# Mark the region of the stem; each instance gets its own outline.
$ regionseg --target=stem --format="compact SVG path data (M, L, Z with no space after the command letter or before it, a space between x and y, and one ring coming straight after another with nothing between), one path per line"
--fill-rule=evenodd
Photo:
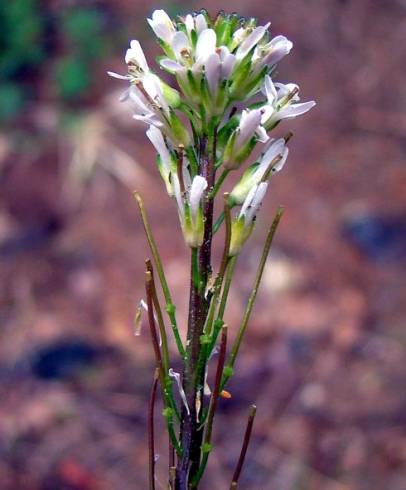
M227 340L227 327L225 324L222 328L222 334L219 357L216 372L214 386L210 402L204 438L203 451L203 458L199 469L192 482L191 489L196 488L203 474L206 467L211 449L211 440L214 417L220 392L220 385L225 361Z
M214 198L217 194L221 186L228 175L230 171L229 169L224 169L219 178L212 189L209 195L210 199L214 199Z
M149 490L155 490L155 454L154 431L154 411L156 398L156 394L159 374L158 368L155 371L153 383L150 397L148 415L148 437L149 459Z
M188 490L188 484L198 470L200 462L201 446L203 431L199 426L196 415L196 400L199 393L203 404L204 399L201 395L203 382L197 368L201 349L201 337L204 327L210 302L210 298L205 297L207 282L211 272L211 254L213 215L213 200L208 193L215 183L215 161L217 138L217 127L211 124L213 132L210 138L211 149L208 136L204 135L200 137L199 151L199 172L206 180L208 184L203 203L204 229L203 245L195 252L192 251L192 267L189 306L189 311L187 341L187 350L183 375L183 385L190 411L190 415L183 407L182 412L181 435L183 454L178 461L175 490ZM194 279L194 264L197 255L198 261L199 285Z
M160 282L166 303L166 310L171 323L171 325L175 339L180 355L185 359L185 351L178 329L176 317L176 308L173 302L163 268L162 263L151 228L146 212L143 200L138 192L134 192L134 197L138 204L144 228L147 238L154 260Z
M218 318L222 320L224 316L225 308L227 303L228 297L235 266L237 260L237 256L234 256L228 259L229 262L222 295L219 308L218 314Z
M254 282L253 288L249 297L245 312L230 354L227 363L227 374L223 376L222 387L223 388L231 375L234 364L245 332L253 309L266 262L269 251L277 228L283 213L283 208L279 207L267 236Z
M252 405L249 416L247 424L242 447L238 462L234 472L231 485L230 490L236 489L238 485L238 482L242 469L244 463L247 450L249 444L256 412L256 406Z
M167 340L166 331L163 319L162 312L157 294L155 285L153 269L151 261L148 259L144 262L146 262L146 269L150 272L151 276L151 291L153 306L154 306L158 322L162 344L162 359L164 372L166 378L169 368L169 357L168 344Z
M159 374L159 378L165 409L167 413L165 417L166 419L168 432L173 445L179 456L182 456L182 449L175 434L173 424L173 412L177 414L176 404L173 398L172 392L167 389L166 377L164 372L162 359L156 327L153 307L152 276L150 271L146 271L145 282L148 310L148 317L152 342L155 356L157 370Z
M228 201L229 193L224 193L224 214L226 218L224 244L223 253L220 265L220 268L214 284L214 290L207 318L205 329L205 334L211 335L213 323L214 315L218 304L218 300L221 290L225 273L229 262L228 257L231 238L231 216Z
M213 226L213 236L218 231L225 218L224 213L225 212L221 212L221 213L215 222Z

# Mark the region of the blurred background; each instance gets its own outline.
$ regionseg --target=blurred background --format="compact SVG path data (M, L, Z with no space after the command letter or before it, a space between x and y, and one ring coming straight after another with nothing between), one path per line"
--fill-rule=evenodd
M277 132L294 131L288 165L273 181L254 234L239 263L227 318L231 332L236 327L249 293L267 227L278 204L284 204L286 212L277 235L248 334L229 389L233 398L221 401L215 431L215 449L202 488L227 489L240 448L248 407L253 401L260 407L240 488L247 490L405 490L406 470L405 314L406 204L405 136L406 124L405 58L406 0L323 0L162 2L154 5L135 0L14 0L0 5L0 259L1 263L0 398L0 489L5 490L140 490L146 488L146 405L154 369L147 329L134 337L133 319L137 303L143 295L143 260L149 253L131 190L142 191L183 325L187 306L188 252L183 243L175 211L157 175L152 148L145 136L145 127L132 120L129 108L117 101L126 84L106 76L107 69L125 73L124 55L129 39L138 38L151 58L159 52L145 19L156 8L165 8L172 16L205 6L213 16L220 8L272 22L272 34L284 34L296 44L293 53L278 66L278 81L299 83L303 100L317 99L318 105L309 114L279 127ZM167 462L165 436L158 415L158 478L164 483Z

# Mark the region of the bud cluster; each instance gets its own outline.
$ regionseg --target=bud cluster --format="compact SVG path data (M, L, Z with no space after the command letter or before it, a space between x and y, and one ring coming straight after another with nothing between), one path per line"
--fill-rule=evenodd
M215 170L222 170L224 178L229 172L240 168L247 160L258 143L265 145L259 159L247 168L229 196L230 207L241 206L240 213L233 219L230 255L238 254L253 229L256 215L263 199L272 175L283 168L288 155L287 138L271 139L268 134L284 119L289 119L305 113L315 105L314 101L299 103L299 87L292 83L275 83L272 78L276 64L291 51L293 43L283 36L270 37L269 24L258 26L255 19L244 19L235 14L227 15L222 11L213 20L205 10L172 20L163 10L155 10L148 22L155 34L164 54L157 59L160 69L172 75L175 87L171 86L150 69L139 42L132 40L124 58L129 72L123 76L110 72L111 76L126 80L130 85L121 98L132 103L135 119L148 124L147 135L157 151L157 165L169 195L175 199L185 241L192 249L202 246L204 231L203 204L205 199L213 198L218 188L209 185L202 171L200 148L202 141L212 143Z

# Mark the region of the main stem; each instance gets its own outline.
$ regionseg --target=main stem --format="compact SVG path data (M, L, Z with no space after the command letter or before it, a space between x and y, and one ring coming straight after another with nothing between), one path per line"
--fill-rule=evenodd
M211 136L205 135L201 136L199 143L199 172L206 180L208 184L203 204L204 224L204 238L201 247L192 250L192 260L187 341L186 358L183 375L183 387L185 392L190 413L188 413L185 406L182 411L181 431L180 436L183 453L182 457L178 459L175 490L188 490L190 482L200 466L201 449L203 432L196 413L196 400L199 396L203 404L204 398L202 393L204 372L198 373L198 363L201 347L200 338L203 332L211 297L205 295L206 285L211 272L211 258L213 215L213 198L209 195L215 183L215 161L217 130L215 127ZM198 282L194 279L196 266L198 271Z

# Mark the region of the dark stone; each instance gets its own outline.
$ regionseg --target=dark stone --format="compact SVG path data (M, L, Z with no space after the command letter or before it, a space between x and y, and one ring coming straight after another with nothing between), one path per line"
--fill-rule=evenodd
M398 216L390 216L382 217L365 214L351 217L343 226L343 232L345 237L364 255L369 259L380 262L388 262L395 261L406 258L406 219Z
M67 379L77 376L82 371L94 365L101 353L99 350L83 340L63 340L41 348L33 355L31 366L34 375L42 379Z

